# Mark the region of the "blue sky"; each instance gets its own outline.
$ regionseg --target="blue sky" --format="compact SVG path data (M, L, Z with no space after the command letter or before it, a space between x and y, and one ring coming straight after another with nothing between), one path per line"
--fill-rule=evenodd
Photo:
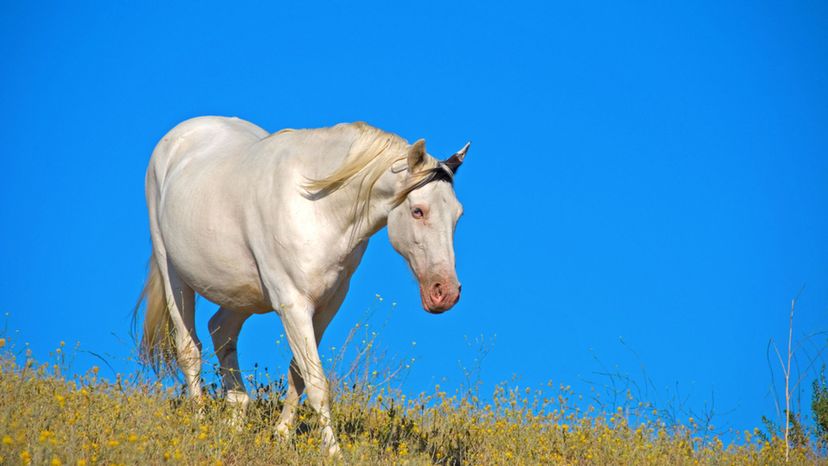
M647 396L663 404L676 399L693 411L715 402L715 425L743 429L759 425L761 415L774 415L766 350L769 339L786 337L789 301L804 286L795 321L797 339L827 328L828 302L828 7L822 2L658 2L484 3L330 3L302 6L255 2L170 4L5 2L0 15L0 133L4 176L0 188L0 311L9 313L8 324L43 359L62 339L107 356L117 370L130 371L129 312L143 282L150 246L143 192L144 171L154 143L182 119L207 114L240 116L273 131L286 127L315 127L362 119L413 141L423 136L432 155L448 155L468 140L474 141L455 188L467 211L457 230L456 246L464 299L448 314L433 317L421 311L416 285L403 260L391 249L384 230L373 240L344 305L322 344L337 347L366 309L378 307L387 322L381 336L390 353L418 359L405 385L413 393L439 382L451 388L464 382L461 369L475 358L475 338L494 342L481 368L486 387L515 378L521 384L566 383L580 393L607 382L600 372L617 372L653 382ZM281 330L276 316L248 320L240 345L242 366L283 367L284 353L274 344ZM206 322L214 306L199 303L199 332L207 344ZM827 345L823 336L807 343L801 359ZM83 370L96 361L81 357L75 369Z

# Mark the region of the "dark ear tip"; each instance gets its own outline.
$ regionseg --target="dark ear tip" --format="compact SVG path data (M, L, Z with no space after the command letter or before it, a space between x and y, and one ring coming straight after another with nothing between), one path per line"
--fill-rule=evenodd
M471 141L468 141L461 150L457 153L461 161L464 158L471 144Z

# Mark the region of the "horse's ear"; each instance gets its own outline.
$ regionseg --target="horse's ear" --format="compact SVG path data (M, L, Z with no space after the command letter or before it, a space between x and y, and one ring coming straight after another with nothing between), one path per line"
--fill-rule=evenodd
M418 139L414 144L410 146L407 158L408 168L410 172L415 171L416 167L422 163L425 159L426 152L425 147L425 143L424 139Z
M470 146L470 142L467 142L465 146L457 152L451 156L443 162L452 172L455 175L457 171L462 164L467 151Z

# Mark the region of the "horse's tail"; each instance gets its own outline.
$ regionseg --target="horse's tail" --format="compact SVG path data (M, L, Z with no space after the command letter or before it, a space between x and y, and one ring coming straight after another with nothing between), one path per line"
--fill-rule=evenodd
M143 289L133 310L133 334L137 329L139 314L139 309L142 302L146 302L143 326L143 332L139 346L139 357L142 362L151 366L156 373L161 373L172 368L176 356L174 340L174 329L169 310L161 274L158 268L156 258L152 256L149 262L149 271Z

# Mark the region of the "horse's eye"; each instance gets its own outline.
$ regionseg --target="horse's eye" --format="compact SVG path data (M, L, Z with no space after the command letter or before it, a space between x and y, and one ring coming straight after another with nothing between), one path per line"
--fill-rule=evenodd
M411 212L413 217L417 219L421 219L423 216L423 212L421 208L416 207L411 210Z

